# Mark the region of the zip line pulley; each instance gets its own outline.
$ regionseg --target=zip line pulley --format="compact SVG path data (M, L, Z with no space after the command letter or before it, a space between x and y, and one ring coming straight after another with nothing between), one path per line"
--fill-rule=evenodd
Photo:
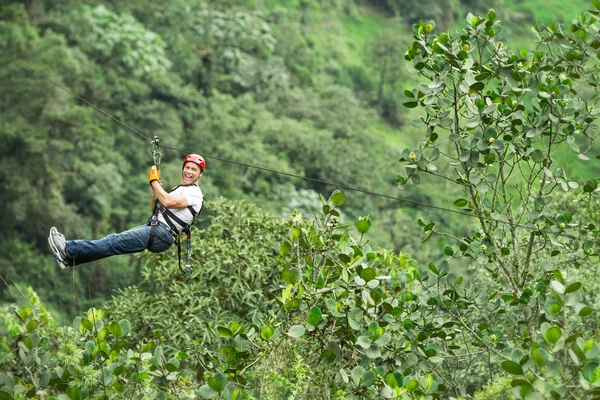
M154 136L154 138L151 142L152 146L152 153L153 161L159 171L160 168L160 164L162 155L159 148L159 138L158 136Z

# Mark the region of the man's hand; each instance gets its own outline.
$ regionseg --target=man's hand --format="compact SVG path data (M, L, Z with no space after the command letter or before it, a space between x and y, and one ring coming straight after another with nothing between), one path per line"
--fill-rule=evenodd
M150 184L154 181L159 181L160 183L160 172L156 167L156 165L153 165L150 170L148 174L148 183Z

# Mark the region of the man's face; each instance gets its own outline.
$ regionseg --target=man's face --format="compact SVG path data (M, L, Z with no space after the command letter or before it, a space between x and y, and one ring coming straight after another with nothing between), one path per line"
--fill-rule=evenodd
M182 184L192 184L198 180L200 175L201 175L201 171L200 167L196 164L192 162L187 162L184 166L182 174Z

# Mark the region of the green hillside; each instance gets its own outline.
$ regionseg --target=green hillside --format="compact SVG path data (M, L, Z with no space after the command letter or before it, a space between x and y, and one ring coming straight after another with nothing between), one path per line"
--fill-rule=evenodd
M179 0L169 1L8 0L0 9L0 199L6 217L0 227L0 399L218 398L227 399L503 399L597 398L600 373L597 320L598 212L598 118L598 1L376 0ZM107 258L62 270L48 249L48 230L54 225L68 239L95 239L148 223L153 190L146 175L160 153L161 185L168 189L182 182L182 159L191 152L203 155L207 163L199 182L206 204L192 231L191 275L180 274L177 245L161 253L144 252ZM181 255L186 263L186 243L183 239Z

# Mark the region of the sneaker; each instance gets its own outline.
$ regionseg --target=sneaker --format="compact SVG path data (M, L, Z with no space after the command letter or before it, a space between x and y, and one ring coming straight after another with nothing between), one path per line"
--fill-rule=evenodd
M66 241L64 235L57 231L56 227L52 227L49 234L48 241L50 247L53 252L57 262L62 270L70 266L70 260L66 254Z

